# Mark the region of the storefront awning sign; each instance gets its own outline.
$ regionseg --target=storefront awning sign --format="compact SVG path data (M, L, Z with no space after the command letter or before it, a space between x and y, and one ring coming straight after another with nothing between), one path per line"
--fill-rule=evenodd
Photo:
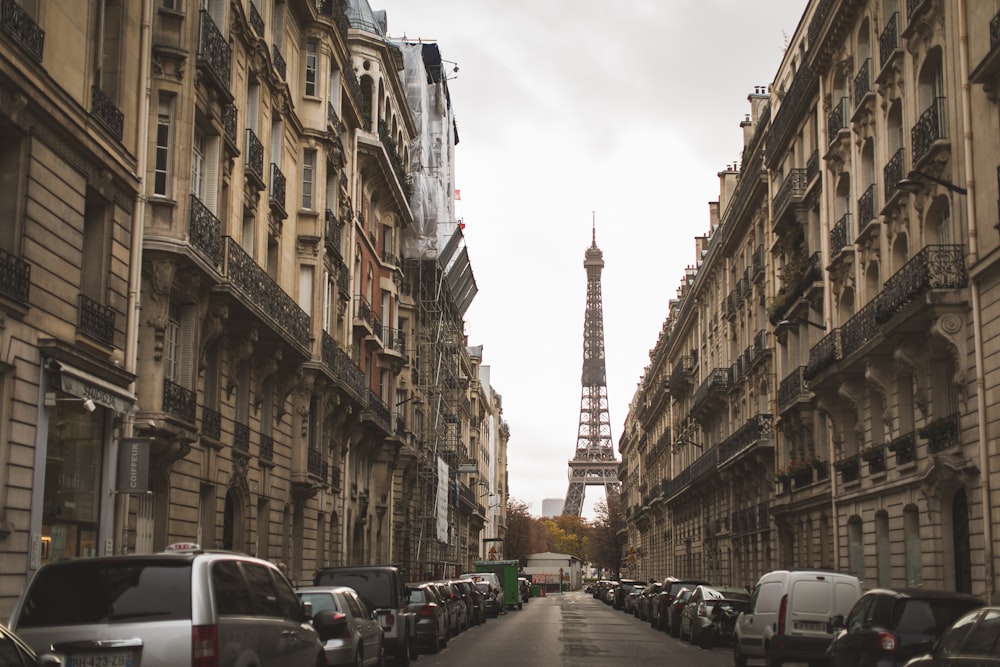
M124 389L85 371L63 362L53 362L52 366L59 371L60 388L64 391L85 400L90 399L95 403L110 409L117 413L123 413L134 412L137 408L135 396Z
M122 438L119 444L118 469L116 491L120 493L145 493L149 491L149 438Z

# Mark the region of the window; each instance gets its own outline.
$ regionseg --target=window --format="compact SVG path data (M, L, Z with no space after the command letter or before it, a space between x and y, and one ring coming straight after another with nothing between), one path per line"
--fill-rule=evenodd
M192 154L192 165L191 192L197 197L204 202L205 196L205 138L204 134L197 126L194 131Z
M318 64L318 43L314 40L309 40L306 45L305 72L305 96L317 96Z
M315 175L316 165L316 151L312 149L304 151L303 157L302 178L302 207L305 209L314 209Z
M159 98L155 139L154 170L154 183L153 194L159 196L168 196L171 153L173 112L173 101L171 96L161 94Z
M216 135L209 135L196 126L194 132L192 150L192 172L191 193L197 197L213 214L217 213L219 179L220 149L220 137Z

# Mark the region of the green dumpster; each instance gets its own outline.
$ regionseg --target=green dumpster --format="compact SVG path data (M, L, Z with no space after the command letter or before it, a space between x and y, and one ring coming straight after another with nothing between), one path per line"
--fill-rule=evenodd
M531 597L540 597L540 588L539 584L532 584L530 588L530 593Z

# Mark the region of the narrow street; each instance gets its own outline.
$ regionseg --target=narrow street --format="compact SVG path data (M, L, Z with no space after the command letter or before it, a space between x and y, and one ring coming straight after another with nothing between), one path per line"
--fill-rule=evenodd
M669 664L696 667L720 667L732 665L732 650L722 647L706 651L652 629L648 624L611 607L583 592L573 592L532 599L520 612L516 610L468 631L452 640L447 648L436 655L422 655L417 664L423 667L475 665L479 667L594 666Z

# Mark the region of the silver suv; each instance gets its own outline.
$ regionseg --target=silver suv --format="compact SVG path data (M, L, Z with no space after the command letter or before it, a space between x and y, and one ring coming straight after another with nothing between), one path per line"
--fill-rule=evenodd
M320 612L311 626L311 607L301 603L281 570L267 561L231 552L203 551L195 545L184 545L166 553L66 560L50 563L39 569L14 607L10 627L37 652L50 651L63 658L63 664L159 667L190 665L198 667L226 667L240 665L317 667L325 664L322 638L331 631L327 612Z

